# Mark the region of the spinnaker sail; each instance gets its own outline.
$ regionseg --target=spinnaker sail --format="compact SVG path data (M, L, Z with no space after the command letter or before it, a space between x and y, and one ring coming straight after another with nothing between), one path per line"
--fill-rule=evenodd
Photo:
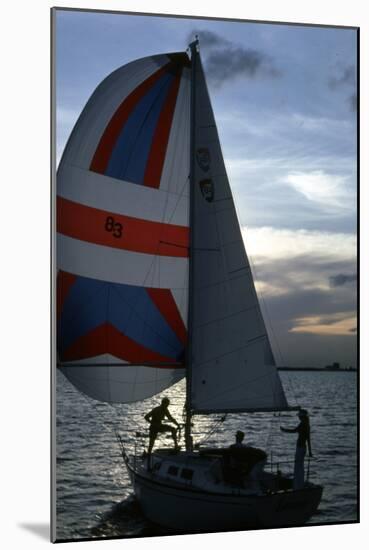
M97 88L86 105L67 143L57 174L57 228L58 306L57 337L58 355L63 372L78 389L98 400L125 402L140 400L159 392L184 376L184 354L187 338L188 276L189 117L190 69L187 54L167 54L144 58L125 65L108 76Z

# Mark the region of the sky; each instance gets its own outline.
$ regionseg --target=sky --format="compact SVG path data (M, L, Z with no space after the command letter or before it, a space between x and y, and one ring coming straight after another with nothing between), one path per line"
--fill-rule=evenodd
M321 367L336 361L345 367L356 366L356 117L356 32L351 29L205 20L200 19L140 16L64 11L57 11L56 36L57 160L59 160L67 139L84 105L100 81L119 66L138 58L165 52L184 51L196 33L199 37L200 49L226 166L246 248L252 267L262 310L278 365Z

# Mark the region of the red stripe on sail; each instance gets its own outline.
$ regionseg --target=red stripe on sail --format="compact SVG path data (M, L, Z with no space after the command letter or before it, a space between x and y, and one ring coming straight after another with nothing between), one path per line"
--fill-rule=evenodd
M129 116L136 105L146 93L167 70L170 63L169 63L154 73L136 88L131 93L120 105L109 122L100 140L90 165L90 170L103 174L107 168L112 151L123 127Z
M163 365L156 365L160 368L183 368L183 365L173 366L173 358L164 356L141 345L126 336L109 323L105 323L81 337L66 350L62 355L62 361L72 361L85 359L108 353L122 360L131 363L164 363ZM171 365L166 366L165 363L171 363Z
M77 277L74 275L63 271L59 271L57 277L57 318L59 318L61 314L63 305L66 297L71 287L74 283Z
M163 166L168 143L170 130L176 103L181 77L181 72L176 77L172 83L164 106L160 114L157 126L155 130L151 147L145 171L144 180L144 185L149 187L158 188L160 185L161 175Z
M145 289L154 303L167 322L174 331L181 342L185 345L187 341L187 331L179 312L176 303L170 290L169 289L147 288Z
M139 219L90 207L63 198L57 197L57 231L66 236L100 245L154 255L177 257L188 257L189 235L189 228L182 226Z

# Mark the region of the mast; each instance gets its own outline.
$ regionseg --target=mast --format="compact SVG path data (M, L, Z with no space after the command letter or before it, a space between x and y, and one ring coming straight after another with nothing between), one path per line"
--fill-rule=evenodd
M189 255L189 272L188 313L188 339L186 363L186 398L185 407L186 411L185 434L185 440L186 450L191 451L192 447L191 422L191 408L190 397L191 383L192 361L192 307L193 285L193 253L194 233L193 229L194 219L194 196L195 174L195 103L196 99L195 95L196 91L195 82L197 55L198 38L196 34L196 39L189 46L191 53L191 91L190 114L190 162L189 187L190 205L189 210L190 232Z

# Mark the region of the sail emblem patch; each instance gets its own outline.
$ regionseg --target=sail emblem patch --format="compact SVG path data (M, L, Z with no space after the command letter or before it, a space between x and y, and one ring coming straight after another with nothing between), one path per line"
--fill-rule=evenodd
M212 202L212 201L214 197L214 188L213 181L210 179L204 179L199 182L200 189L203 196L208 202Z
M206 148L198 148L196 152L196 157L198 164L202 170L206 172L209 170L210 164L210 153L208 149Z

